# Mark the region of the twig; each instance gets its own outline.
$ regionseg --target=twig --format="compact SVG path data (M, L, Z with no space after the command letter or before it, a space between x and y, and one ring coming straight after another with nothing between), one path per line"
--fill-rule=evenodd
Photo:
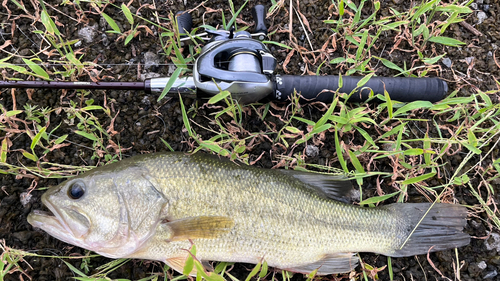
M461 24L460 25L468 30L472 33L477 36L483 36L483 34L478 30L471 25L464 21L463 21L459 23Z
M312 52L313 51L314 51L312 44L308 35L308 33L301 19L299 14L298 13L297 9L295 9L292 5L292 8L295 12L303 29L310 46Z

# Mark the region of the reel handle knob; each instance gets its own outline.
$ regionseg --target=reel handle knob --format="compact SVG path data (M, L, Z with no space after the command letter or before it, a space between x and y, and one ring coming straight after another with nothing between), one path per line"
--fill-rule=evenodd
M264 5L258 4L260 5L255 5L252 9L252 15L254 19L255 23L255 26L254 33L258 34L258 39L261 41L266 39L268 31L265 22L266 10Z
M188 13L184 11L180 11L176 13L176 18L178 26L179 33L181 38L187 37L187 35L191 32L193 24L191 15Z

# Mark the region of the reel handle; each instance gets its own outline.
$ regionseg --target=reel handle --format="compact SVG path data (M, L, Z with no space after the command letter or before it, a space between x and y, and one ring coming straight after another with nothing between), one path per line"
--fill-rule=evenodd
M267 35L268 32L267 27L265 22L266 10L264 5L258 4L260 5L255 5L252 9L252 16L255 22L255 26L254 33L258 35L258 39L261 41L266 39Z
M176 17L179 31L181 39L182 38L187 37L187 35L191 32L193 24L191 15L188 13L184 11L180 11L176 13Z

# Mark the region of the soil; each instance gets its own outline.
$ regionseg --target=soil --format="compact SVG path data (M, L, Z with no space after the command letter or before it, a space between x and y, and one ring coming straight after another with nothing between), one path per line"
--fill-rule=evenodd
M68 107L71 101L79 106L92 99L94 105L106 105L115 119L113 125L117 133L111 139L125 149L122 153L123 158L139 154L168 150L162 139L176 151L190 151L194 145L183 125L179 98L167 98L157 103L157 95L128 91L92 91L87 93L68 91L35 90L29 95L23 90L15 90L15 101L9 90L2 90L0 102L7 110L21 109L27 104L51 108ZM123 41L116 41L119 35L103 32L111 29L87 3L82 3L88 22L78 23L71 19L79 17L72 5L57 7L63 14L50 10L52 15L56 15L59 29L68 40L82 38L90 31L90 40L83 39L79 47L86 61L94 61L107 67L98 75L118 78L122 81L138 81L140 75L153 72L163 76L171 75L172 68L162 64L171 63L170 57L164 54L157 36L147 35L144 30L126 46ZM500 39L498 26L500 5L497 1L475 1L477 9L465 21L481 32L482 36L476 35L460 24L452 24L445 35L465 42L464 47L454 48L438 45L425 51L427 55L447 53L446 57L452 64L451 68L440 62L440 68L435 74L448 81L451 89L461 88L459 96L468 96L475 87L485 91L498 89L495 77L499 77L499 68L494 59ZM453 251L445 251L423 256L391 259L395 280L499 280L500 262L498 255L499 248L487 247L484 242L491 229L486 214L478 214L469 219L465 231L473 237L470 245L459 249L460 276L455 275L456 259ZM0 197L0 236L8 247L44 255L71 256L88 255L88 251L64 243L29 225L26 220L27 213L42 208L40 197L43 191L38 188L56 185L65 179L49 179L2 175ZM48 153L43 160L47 162L78 166L98 165L99 160L94 157L93 141L74 133L75 128L66 122L66 113L51 112L47 133L57 127L58 136L68 134L72 144ZM180 10L191 10L194 26L221 24L221 14L212 10L223 10L227 19L230 13L227 1L209 1L202 7L198 1L186 1L186 6L180 1L141 1L132 1L133 12L142 5L155 4L161 20ZM60 259L25 256L25 263L20 263L26 274L15 273L6 276L4 280L27 280L28 276L34 280L68 280L76 275ZM300 1L300 10L308 20L312 31L310 40L314 49L321 49L333 31L323 21L335 17L328 8L332 1ZM305 152L306 146L290 148L272 144L273 135L268 139L262 139L248 152L250 161L258 160L255 165L267 168L275 167L279 162L279 156ZM16 19L15 37L10 35L10 25L4 25L1 40L12 40L13 46L22 54L31 54L30 50L37 50L38 35L31 33L33 20L26 18ZM107 276L111 278L124 278L135 280L147 277L154 273L162 274L163 263L133 259ZM410 64L415 58L415 52L404 52L405 44L400 45L401 50L389 51L394 44L394 33L388 30L379 39L375 55L397 62L406 61ZM194 123L216 129L216 125L207 121L219 107L201 106L203 101L185 98L183 102ZM282 8L268 23L271 31L279 31L271 35L270 40L286 44L290 42L288 32L279 32L288 29L289 15ZM323 164L335 161L334 133L327 133L318 154L304 158L307 163ZM241 136L245 136L244 131L255 132L266 130L264 123L257 113L263 113L266 104L256 109L248 109L243 116ZM306 69L315 73L322 60L306 63L296 53L285 66L289 74L307 74ZM280 117L290 113L285 104L272 104L266 118L267 124L275 124L278 129L285 124ZM454 192L458 203L472 206L479 203L466 187L456 186ZM277 73L285 73L284 66L289 51L272 44L269 48L278 61ZM124 30L130 30L130 25L117 7L108 6L105 11ZM320 105L304 105L303 117L315 121L321 117L325 108ZM32 140L25 134L19 134L13 141L10 151L29 150ZM380 1L382 13L390 14L390 7L401 11L409 9L408 1ZM383 267L388 264L385 256L361 253L362 261L374 267ZM299 45L309 48L309 43L296 16L292 31ZM250 0L241 13L241 26L252 23L251 9L257 2ZM376 179L367 178L362 189L364 198L376 195ZM236 264L230 273L239 278L245 278L254 265ZM395 76L397 72L380 64L372 63L378 76ZM447 158L447 169L452 173L464 155L459 153ZM16 153L9 153L8 163L34 165L30 161ZM111 260L97 256L89 261L90 273L96 273L96 267ZM319 74L336 74L345 71L327 63L320 68ZM94 111L103 128L111 126L111 118L101 111ZM384 172L392 172L391 162L386 159L377 163L376 170ZM32 186L35 181L38 189L31 192L32 198L25 204L20 203L21 196ZM409 190L408 202L424 201L422 194L415 190ZM354 145L363 145L359 136L343 135L344 142ZM206 141L216 134L212 131L197 127L196 131ZM152 54L157 55L158 64L145 69L145 59ZM142 8L141 13L146 19L155 20L155 15L150 8ZM388 181L380 186L386 194L396 191ZM380 280L389 280L388 270L384 269L377 273ZM343 50L338 49L328 54L330 60L343 55ZM77 268L85 261L81 259L65 259ZM302 131L307 131L305 124L296 121L292 124ZM349 280L348 274L323 280ZM18 14L19 10L11 1L6 5ZM491 236L488 241L492 244L500 242L497 236ZM296 274L292 280L306 280L302 275ZM237 10L244 1L233 1ZM478 25L478 18L484 14L487 18ZM359 279L363 277L359 266L356 270ZM437 179L430 181L430 185L440 185ZM367 17L372 10L367 9L362 16ZM496 185L494 194L500 194L500 189ZM147 24L153 33L159 30ZM22 59L14 59L13 63L23 63ZM423 118L428 117L429 112L421 112ZM11 22L3 17L2 24ZM492 95L492 99L495 104L498 98ZM137 68L136 63L142 63L142 68ZM82 75L81 79L88 80L88 76ZM0 130L2 138L7 133ZM41 59L50 59L42 54ZM2 52L1 58L8 56ZM341 168L337 162L334 167Z

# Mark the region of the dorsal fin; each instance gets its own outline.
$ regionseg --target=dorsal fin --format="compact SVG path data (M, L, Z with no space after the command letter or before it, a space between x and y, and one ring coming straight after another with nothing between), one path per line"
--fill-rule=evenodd
M326 198L332 199L346 203L350 201L351 192L353 189L352 185L349 179L342 175L336 175L290 170L286 170L280 169L279 171L282 173L297 179L304 183L306 187L314 191L319 195Z

